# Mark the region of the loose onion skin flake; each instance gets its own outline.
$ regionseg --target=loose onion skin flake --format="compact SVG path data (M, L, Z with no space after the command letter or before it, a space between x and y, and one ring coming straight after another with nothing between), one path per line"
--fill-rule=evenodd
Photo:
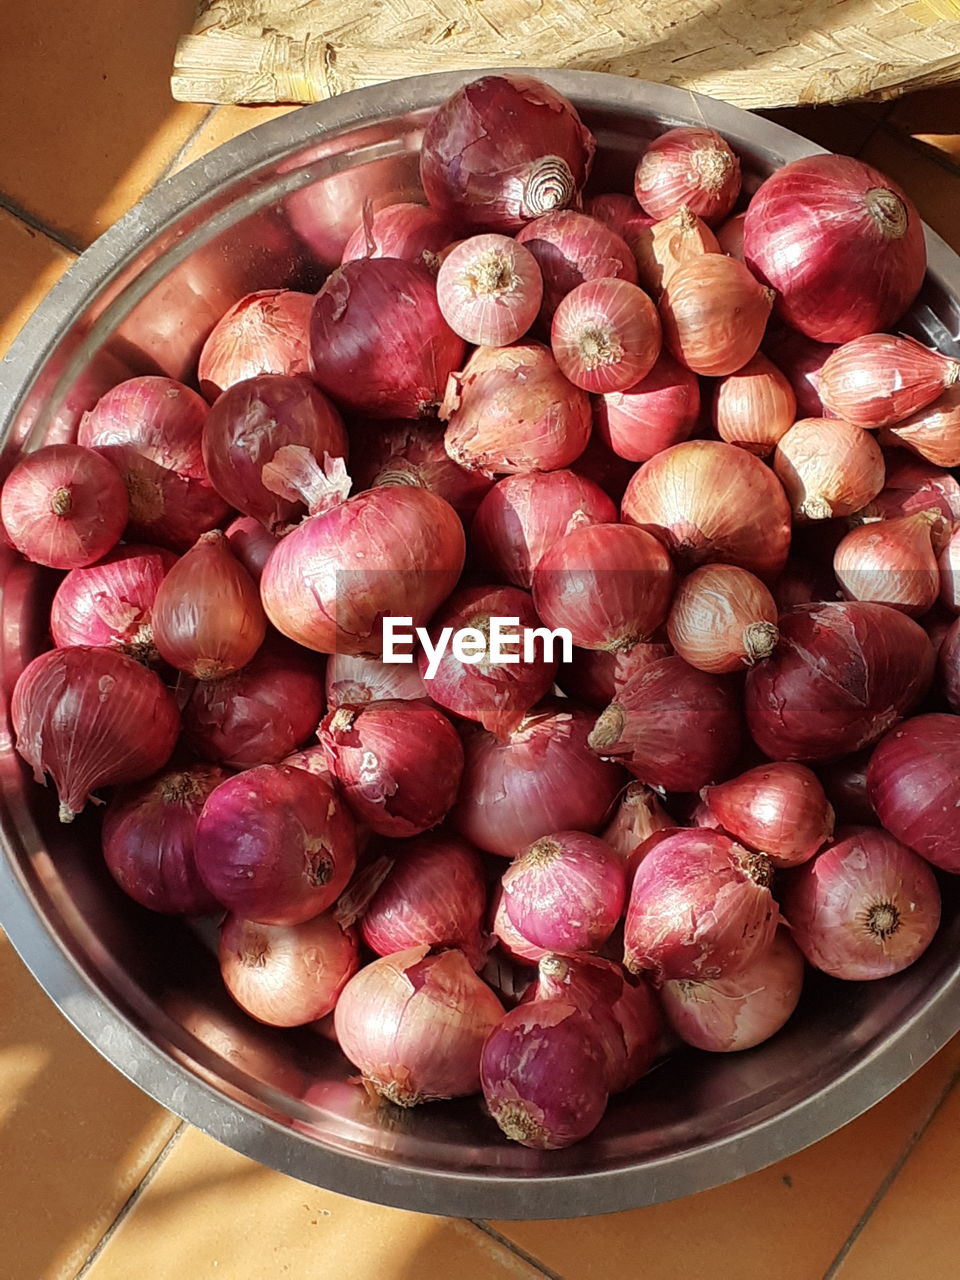
M225 390L236 383L263 373L302 376L309 375L308 327L314 295L290 290L264 290L246 295L227 311L214 327L201 350L197 375L203 395L212 403Z
M869 763L866 780L869 797L880 823L898 839L933 865L954 874L960 874L960 827L955 816L960 804L960 716L942 713L916 716L893 729L878 744Z

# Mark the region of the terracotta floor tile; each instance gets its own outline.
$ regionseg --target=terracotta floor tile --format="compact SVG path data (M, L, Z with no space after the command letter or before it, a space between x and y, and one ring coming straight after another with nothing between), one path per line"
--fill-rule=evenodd
M852 155L856 155L877 126L879 118L868 112L860 113L850 108L825 106L788 108L758 112L762 116L796 132L831 151Z
M154 182L207 111L203 106L173 103L168 85L176 39L192 25L196 0L168 0L164 3L132 3L128 0L31 0L27 3L4 4L2 44L4 74L0 78L0 191L38 218L85 246L133 204Z
M888 124L897 131L917 137L928 144L944 151L956 161L960 162L960 83L908 95L896 103L888 118Z
M960 1088L955 1088L915 1148L900 1173L856 1240L835 1274L837 1280L900 1280L911 1275L926 1280L956 1280L960 1239Z
M0 208L0 263L4 264L0 276L0 357L5 352L29 315L44 295L74 260L74 256L55 242Z
M866 1115L815 1146L750 1177L681 1201L594 1219L557 1222L494 1223L496 1229L567 1280L750 1280L776 1275L777 1280L820 1280L865 1210L893 1163L928 1115L960 1064L960 1037L912 1079Z
M220 106L215 108L180 153L173 167L173 171L178 171L218 146L264 122L281 116L298 108L289 105L279 106Z
M0 1204L0 1275L6 1280L64 1280L75 1275L177 1127L178 1121L108 1065L61 1016L23 965L4 935L0 932L0 1163L5 1191Z
M859 157L875 166L902 185L914 200L923 218L956 249L960 250L960 172L953 172L951 167L912 142L891 132L886 125L873 136Z
M219 1274L225 1280L272 1280L285 1274L300 1280L327 1280L338 1275L353 1280L433 1280L443 1276L459 1280L544 1280L541 1273L470 1223L378 1207L315 1188L265 1168L233 1152L193 1129L186 1130L136 1203L91 1266L84 1280L127 1280L142 1273L144 1259L149 1258L149 1280L182 1280Z

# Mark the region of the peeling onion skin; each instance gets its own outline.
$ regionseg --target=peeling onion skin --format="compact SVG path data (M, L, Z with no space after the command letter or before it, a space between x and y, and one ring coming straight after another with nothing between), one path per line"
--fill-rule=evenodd
M700 258L705 254L721 252L716 237L704 221L693 213L688 206L683 205L673 214L656 221L646 227L635 224L628 229L626 236L637 261L639 284L657 300L674 271L680 266Z
M721 828L746 846L765 854L775 867L790 867L810 860L834 832L834 814L819 779L809 768L793 762L772 762L751 769L727 782L704 789L703 800Z
M427 693L415 664L387 664L374 657L334 653L327 659L325 680L326 698L330 710L345 705L355 706L386 699L417 700L427 698Z
M669 1025L685 1043L708 1052L728 1053L750 1049L768 1040L784 1026L795 1010L801 994L804 976L804 958L785 928L780 928L768 951L741 970L701 982L688 980L666 981L658 992Z
M528 941L512 923L507 912L505 896L499 882L493 889L490 931L502 950L513 960L524 965L537 965L540 960L549 953L546 949L536 946Z
M313 299L311 294L282 289L248 293L232 306L214 326L200 353L197 376L203 394L211 404L224 390L238 382L263 373L296 376L309 376L308 328Z
M425 489L446 500L466 522L494 483L491 478L459 466L446 452L443 425L435 420L419 422L397 420L360 423L352 432L350 470L354 492L387 485L406 485Z
M58 588L51 607L50 628L55 645L60 648L76 645L112 646L129 656L151 663L158 659L152 636L151 611L161 581L177 559L168 549L126 544L119 547L94 565L69 571Z
M887 606L866 602L845 602L800 606L780 615L780 643L772 656L747 672L745 706L747 722L757 746L772 760L829 761L870 745L917 705L929 689L934 669L934 651L923 629L906 615Z
M632 882L633 866L631 861L639 846L657 832L674 827L674 821L665 811L656 793L643 783L635 781L626 787L610 822L602 833L602 838L623 861L627 869L628 887Z
M954 874L960 874L960 827L956 815L960 807L960 716L944 713L932 713L911 718L890 731L875 748L867 769L867 791L880 823L898 839L934 866Z
M920 957L932 941L940 921L940 893L935 877L926 862L881 828L842 828L836 842L811 861L791 873L784 888L783 909L795 940L811 965L833 976L850 982L885 978L906 969Z

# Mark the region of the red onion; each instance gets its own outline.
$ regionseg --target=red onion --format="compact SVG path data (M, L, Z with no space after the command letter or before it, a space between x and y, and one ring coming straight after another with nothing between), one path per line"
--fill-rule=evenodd
M359 945L354 930L343 929L330 912L296 925L265 925L229 915L222 925L219 942L219 964L227 991L246 1013L269 1026L291 1027L314 1022L332 1012L345 985L359 968Z
M781 485L761 461L744 451L723 442L696 440L674 446L656 455L634 475L622 502L623 520L651 532L663 542L681 568L688 569L710 562L736 564L764 578L778 573L785 563L790 541L790 511Z
M463 517L471 515L493 483L488 477L460 466L447 455L443 426L435 421L423 422L397 420L363 424L355 433L350 469L355 491L387 485L406 485L426 489L448 502Z
M943 604L938 602L933 609L918 620L926 633L936 654L941 656L948 635L955 620L954 615Z
M424 650L419 654L419 671L429 696L440 708L479 723L502 740L517 728L528 711L552 689L557 666L555 658L546 659L543 639L538 642L535 633L541 621L528 594L515 587L467 587L454 594L431 622L430 639L437 646L444 628L454 636L468 629L478 633L471 652L485 655L473 663L461 662L451 645L437 658L431 659ZM506 634L521 637L516 643L502 643L503 652L515 661L498 661L490 652L496 627L513 618L517 625L502 628ZM533 660L527 660L525 645L533 644Z
M327 659L325 685L327 703L332 710L344 705L353 706L388 699L415 700L427 698L427 693L415 663L409 665L393 663L388 664L372 657L334 653Z
M168 771L136 786L116 791L105 809L102 832L103 854L109 871L123 892L144 906L157 912L195 916L217 913L220 907L198 876L195 860L195 837L197 821L208 794L227 776L223 769L208 765L195 765L186 769Z
M599 838L576 831L562 831L538 839L522 852L505 872L502 881L507 916L516 929L532 944L562 954L597 951L612 933L623 912L626 892L624 870L616 854Z
M938 667L941 685L948 704L953 712L960 712L960 619L954 619L947 631L939 647L938 654Z
M589 1017L567 1000L539 1000L510 1010L482 1047L481 1078L485 1101L492 1117L506 1136L529 1148L549 1150L564 1148L586 1137L600 1122L608 1099L606 1055Z
M605 224L624 240L628 240L628 234L635 220L644 218L642 211L633 196L618 193L605 193L591 197L584 203L584 212L589 216Z
M655 364L662 342L660 321L656 309L645 292L634 284L613 278L601 278L581 284L562 299L554 315L551 328L551 346L560 369L573 384L591 392L623 391L647 375Z
M643 462L669 447L687 440L694 430L700 411L700 391L697 376L674 360L668 352L662 350L649 374L625 390L608 392L598 402L595 422L598 435L620 456L631 461Z
M463 751L455 730L443 714L425 703L389 700L358 707L340 707L327 716L317 734L331 757L332 768L347 802L357 818L379 834L391 837L415 836L439 824L455 800L463 769Z
M719 254L707 254L677 267L666 281L659 308L665 344L677 360L696 373L712 376L723 376L737 371L757 353L772 306L772 290L764 289L743 263Z
M482 861L476 851L463 841L445 834L423 836L392 848L396 861L370 902L360 922L364 943L382 957L413 947L454 947L462 951L475 969L483 967L488 949L481 932L486 905L487 890Z
M532 585L533 572L542 555L560 539L575 529L592 525L614 523L617 513L613 502L592 482L568 470L509 476L497 482L480 503L470 531L470 545L475 562L512 584L529 589Z
M933 403L960 376L960 361L950 359L910 338L881 333L871 333L847 342L832 353L821 369L819 389L822 401L832 415L866 428L891 427Z
M466 553L462 523L448 503L425 490L403 486L390 486L366 491L307 521L281 540L266 565L261 582L261 595L267 615L278 630L308 648L327 653L380 653L382 649L382 621L385 616L411 617L413 626L424 625L457 583Z
M18 752L31 767L39 784L49 772L58 792L60 822L69 822L81 811L94 790L102 786L139 781L160 770L172 754L179 730L179 716L172 698L156 674L112 648L79 646L45 652L27 664L14 686L10 711Z
M960 873L960 826L955 817L960 804L960 716L941 713L916 716L891 730L876 747L867 770L868 795L881 824L898 839L933 865L955 874Z
M55 645L60 648L78 645L111 646L130 656L149 662L158 658L153 642L151 611L161 582L176 560L174 553L160 548L130 545L120 547L95 565L71 570L63 579L53 599L50 616L50 629Z
M885 480L883 490L857 515L862 517L877 516L885 520L935 509L948 524L960 521L960 483L947 471L901 449L885 451Z
M507 236L488 234L472 237L459 243L444 259L437 277L437 298L441 312L453 331L468 342L491 347L505 346L521 338L529 329L538 315L543 295L543 282L539 266L531 253L521 244Z
M322 393L305 379L265 373L228 388L211 409L203 433L203 453L212 484L230 505L256 519L271 533L280 533L300 520L304 512L304 503L283 497L264 482L263 470L284 446L298 445L307 449L320 462L325 456L346 457L347 439L338 413Z
M111 551L120 539L128 519L128 501L119 470L93 450L72 444L49 445L23 457L7 476L0 494L0 518L10 542L30 561L54 568L67 570L90 565Z
M641 156L635 175L635 195L644 210L654 217L665 218L686 206L710 223L718 223L728 216L736 202L741 184L739 160L724 139L715 130L704 128L681 127L667 130L652 141Z
M722 380L717 388L713 404L713 420L720 438L760 456L769 454L796 419L796 398L788 379L759 351L755 356L740 369Z
M217 530L202 535L195 546L177 561L164 578L156 594L153 609L153 638L160 656L176 668L200 679L217 679L240 669L249 662L265 639L266 621L255 583L229 551L225 535Z
M942 467L960 467L960 386L954 385L944 392L932 404L904 419L884 433L885 442L899 444L928 461Z
M427 206L402 202L388 205L374 211L365 206L362 222L349 238L343 250L341 264L363 258L386 258L401 259L422 265L435 272L439 254L454 238L454 231L449 221Z
M343 407L379 418L418 418L432 415L442 399L448 376L462 365L466 344L445 322L438 305L435 281L428 268L395 258L366 258L348 262L329 276L316 298L309 328L313 378Z
M723 678L696 670L678 657L668 657L645 667L619 691L616 700L601 713L590 732L589 745L598 754L617 758L641 781L667 790L695 791L730 772L738 755L741 737L741 722L735 685Z
M277 542L277 538L265 529L259 521L250 516L241 516L234 520L226 529L226 536L232 553L255 582L259 583L264 567Z
M780 616L780 643L771 657L748 672L745 704L748 726L758 747L771 759L818 761L845 755L877 741L887 729L911 710L929 689L935 658L928 638L916 622L886 605L856 601L801 606Z
M279 925L301 924L332 906L349 880L356 862L356 837L353 821L331 785L320 776L286 764L264 764L223 781L207 798L196 831L196 861L201 880L226 909L252 921Z
M826 795L839 823L852 823L860 825L876 825L877 818L868 795L866 778L868 765L873 751L872 747L842 758L842 760L819 766L817 772Z
M574 644L584 648L628 651L636 644L648 640L665 619L673 592L675 579L670 557L661 543L650 533L622 524L600 524L578 528L563 537L542 555L533 574L533 594L537 612L549 628L568 628Z
M654 833L674 827L674 821L663 808L656 794L645 784L635 781L628 785L621 796L612 819L602 833L602 839L621 859L627 871L628 886L632 881L634 855L639 847Z
M494 890L490 915L491 923L491 934L505 954L518 963L526 965L535 965L545 956L549 954L545 949L536 946L528 941L513 925L506 910L506 901L501 886L497 884Z
M445 440L448 455L459 465L491 476L566 468L583 452L591 431L590 397L563 377L550 350L538 343L519 343L507 348L477 348L462 371L451 377L439 415L448 422Z
M536 840L559 829L594 831L601 825L623 782L623 774L615 764L597 758L589 749L586 741L594 716L561 699L551 699L525 718L519 728L503 743L484 731L477 731L464 740L465 765L458 803L451 814L451 823L457 831L483 851L512 857Z
M198 681L190 691L181 709L185 742L195 755L240 769L283 760L305 742L315 730L324 712L324 671L316 658L283 638L272 634L245 668L219 679Z
M931 539L936 525L943 523L937 511L921 511L911 515L888 520L872 521L851 530L837 547L833 561L836 577L847 598L874 601L889 605L913 616L924 615L937 602L941 583L939 570Z
M744 231L746 212L731 216L717 227L716 236L720 251L742 262L744 261Z
M591 167L596 143L571 103L554 89L529 75L487 75L461 87L434 112L424 134L420 155L420 178L429 202L436 209L463 226L507 233L516 231L533 217L576 204Z
M517 241L533 255L540 269L543 281L543 296L539 318L542 328L548 332L557 308L564 297L583 282L611 277L635 284L638 278L636 261L627 242L606 224L581 213L565 210L547 214L524 227L517 236Z
M877 827L846 828L836 842L810 862L794 871L786 884L783 904L793 937L811 965L837 978L858 981L887 977L909 967L927 949L939 925L941 909L939 888L928 865L891 835Z
M817 342L794 330L784 327L777 329L770 327L764 339L763 348L766 353L789 380L797 400L797 413L799 417L825 417L826 413L819 393L820 375L823 365L836 348L832 345Z
M737 972L705 981L682 980L665 982L659 991L663 1009L672 1028L685 1043L709 1052L730 1052L746 1050L766 1041L782 1028L796 1009L801 993L804 975L804 959L786 929L779 929L769 950Z
M271 289L247 294L232 306L213 328L200 353L197 374L202 392L211 403L228 387L261 374L309 375L308 327L314 295L286 289Z
M781 438L774 453L773 467L785 490L797 519L820 520L853 514L867 505L882 489L884 481L884 462L882 453L874 438L861 428L838 419L807 419L796 422Z
M775 867L789 867L805 862L815 854L833 834L834 814L819 780L811 770L801 764L782 762L760 765L720 785L706 788L703 797L709 809L724 830L743 844L766 855Z
M771 593L757 577L736 565L702 565L680 583L671 607L667 627L670 642L680 657L697 669L718 674L737 671L769 656L778 642L777 606Z
M624 233L637 261L639 284L655 298L659 298L670 277L677 268L706 254L721 252L716 237L704 221L684 205L675 213L644 227L634 224Z
M840 155L816 155L788 163L768 177L751 201L745 221L744 242L746 264L777 291L777 309L789 325L817 341L839 343L893 326L910 306L922 283L927 264L922 225L913 203L897 185L864 162Z
M478 1091L481 1051L485 1040L503 1016L503 1007L489 988L477 976L462 953L453 949L431 957L426 946L419 946L376 960L354 976L342 992L334 1013L334 1027L342 1051L376 1092L399 1106L409 1107L428 1100L465 1096Z
M574 648L572 662L561 664L557 673L557 683L567 695L582 704L602 710L616 698L618 692L636 673L652 663L673 653L670 644L657 640L635 644L630 650L620 653L607 650L591 650Z

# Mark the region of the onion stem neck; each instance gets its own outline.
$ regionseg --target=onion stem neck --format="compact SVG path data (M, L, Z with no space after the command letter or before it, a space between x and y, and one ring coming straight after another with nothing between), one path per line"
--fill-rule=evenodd
M68 515L72 508L72 497L70 489L66 486L60 486L53 493L51 497L50 507L53 514L59 517L64 517Z
M867 909L865 922L867 930L879 941L884 942L890 939L899 931L902 921L901 912L895 904L887 900L881 900L873 904Z
M516 287L517 277L504 253L499 250L487 250L474 259L465 269L462 277L465 286L473 297L498 297L510 292Z
M620 740L625 724L625 715L622 707L614 701L605 709L598 718L588 738L588 745L592 750L603 751L612 747Z
M901 239L906 232L908 224L908 215L906 207L898 195L888 188L877 187L867 190L865 198L868 212L880 234L886 239Z
M775 624L765 621L748 624L744 632L745 663L751 665L770 656L778 644L780 636L778 628Z

